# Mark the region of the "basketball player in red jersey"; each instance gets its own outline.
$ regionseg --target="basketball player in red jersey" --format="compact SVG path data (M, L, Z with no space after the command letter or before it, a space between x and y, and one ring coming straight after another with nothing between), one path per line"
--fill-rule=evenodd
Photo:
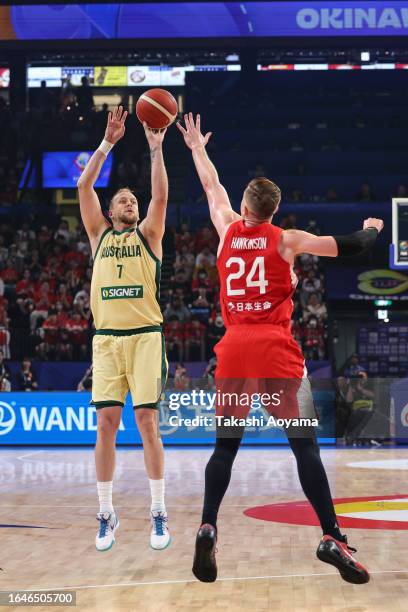
M204 150L212 133L201 134L199 114L195 121L191 113L184 116L185 128L177 124L186 144L190 148L197 171L208 200L211 218L220 238L217 263L220 279L220 300L226 333L215 348L217 358L216 381L279 379L289 381L297 381L296 392L300 387L302 378L306 376L303 356L291 333L292 299L296 284L293 266L296 256L302 253L331 257L359 254L372 247L383 226L382 220L370 218L364 221L362 230L346 236L317 236L298 230L283 230L271 223L278 208L282 194L276 184L265 178L256 178L249 183L243 194L240 214L233 211L226 191L220 183L217 171ZM344 580L356 584L366 583L369 579L368 571L350 554L356 551L348 546L346 536L342 535L339 529L328 482L313 429L309 427L301 436L287 434L289 443L296 457L299 476L303 490L318 516L323 532L317 551L318 558L336 567ZM218 426L215 449L206 467L204 505L201 526L197 534L193 573L202 582L216 581L217 569L215 557L218 511L230 480L232 466L242 438L243 428L231 438L224 435ZM285 401L284 409L291 416L299 415L300 408L292 386L291 402ZM225 407L217 407L218 414L227 414Z

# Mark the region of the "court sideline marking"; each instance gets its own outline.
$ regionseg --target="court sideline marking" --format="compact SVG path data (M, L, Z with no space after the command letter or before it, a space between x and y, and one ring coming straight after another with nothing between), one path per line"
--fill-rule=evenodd
M136 582L105 584L68 586L48 588L40 588L32 587L29 589L20 589L23 591L48 591L73 590L107 588L117 588L143 586L180 584L193 583L200 583L195 579L182 579L180 580L166 580L158 581ZM337 572L332 572L328 573L291 574L279 575L252 576L246 577L234 577L218 578L216 582L248 581L257 580L269 580L274 579L297 578L322 577L338 576ZM370 572L370 575L393 574L408 574L408 569L404 570L383 570Z

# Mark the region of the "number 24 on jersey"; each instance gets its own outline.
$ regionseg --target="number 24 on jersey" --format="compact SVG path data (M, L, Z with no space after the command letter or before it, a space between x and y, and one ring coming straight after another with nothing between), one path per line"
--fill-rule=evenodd
M256 257L247 273L245 262L243 258L234 256L229 258L226 263L226 267L232 270L226 279L227 291L227 296L244 296L246 293L246 287L258 287L260 295L265 294L268 282L265 278L265 264L264 257L260 256ZM242 280L240 288L232 288L232 282L243 278L245 275L245 287L242 286Z

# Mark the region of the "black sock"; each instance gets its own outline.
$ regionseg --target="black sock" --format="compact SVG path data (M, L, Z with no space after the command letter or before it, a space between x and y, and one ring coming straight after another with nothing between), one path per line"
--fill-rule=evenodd
M289 442L296 458L299 477L302 488L307 498L313 507L319 519L324 535L329 535L340 541L343 537L339 529L326 472L320 457L320 451L314 435L306 438L301 438L289 437Z
M217 438L214 451L208 462L205 472L205 487L204 504L202 516L202 523L208 523L216 527L218 511L230 481L232 468L233 463L241 442L241 438Z

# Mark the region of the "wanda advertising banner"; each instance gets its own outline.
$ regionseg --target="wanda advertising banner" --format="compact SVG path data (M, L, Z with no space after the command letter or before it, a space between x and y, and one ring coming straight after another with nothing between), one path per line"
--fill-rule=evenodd
M97 419L95 407L89 404L91 397L87 392L10 392L0 394L0 447L10 445L94 445L96 441ZM158 420L160 435L165 445L214 445L216 425L214 406L215 392L204 389L203 385L197 385L197 389L181 392L170 389L166 390L158 408ZM287 440L283 430L287 425L283 419L271 417L263 410L259 397L252 396L248 422L243 444L285 444ZM334 444L334 433L335 396L334 391L321 389L313 391L315 426L323 444ZM123 410L117 438L117 445L141 445L141 439L136 424L130 399L128 398Z

